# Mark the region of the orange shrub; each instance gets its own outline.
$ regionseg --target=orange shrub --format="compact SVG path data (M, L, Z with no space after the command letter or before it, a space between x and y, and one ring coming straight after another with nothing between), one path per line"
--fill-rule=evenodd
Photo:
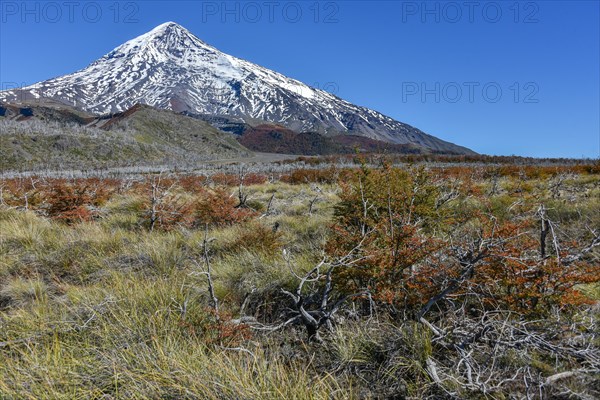
M186 176L182 176L178 178L177 182L180 187L187 192L192 193L202 192L208 183L208 178L203 175L188 175Z
M243 183L246 185L259 185L263 184L267 182L267 176L262 174L250 173L245 175L243 179Z
M255 212L246 208L237 208L238 203L237 198L230 195L226 189L222 188L217 188L213 190L206 190L199 195L199 198L195 205L195 210L196 224L199 225L225 226L245 221L255 216Z
M239 177L238 175L230 174L219 173L212 175L210 178L215 185L220 186L229 186L227 187L235 186L239 185L240 181Z
M45 189L44 202L46 205L46 212L49 217L71 224L76 222L87 221L98 215L96 208L104 204L110 197L114 191L114 188L107 187L102 180L96 179L80 179L74 180L54 179L48 181Z
M10 179L2 182L2 199L4 203L10 206L16 207L35 208L43 202L43 190L44 184L35 178L31 178L27 179Z
M348 268L340 269L339 276L342 285L347 291L354 292L366 288L370 290L375 299L388 304L402 304L406 298L406 279L411 273L415 266L422 262L438 248L438 241L424 235L422 229L432 221L438 189L429 183L430 176L423 170L406 171L385 165L382 169L374 170L363 168L350 184L342 184L341 202L336 208L336 220L331 237L327 245L328 253L336 257L341 257L355 250L358 261Z
M505 211L493 206L473 183L471 174L462 175L462 191L479 199L480 205L475 208L451 207L443 212L436 208L437 186L431 184L431 175L423 170L405 171L385 165L382 169L375 170L364 167L351 182L342 184L341 201L336 208L334 226L327 245L327 253L337 258L353 252L353 264L339 269L336 277L339 288L346 292L356 292L368 287L375 300L413 313L432 301L440 310L451 295L453 301L468 302L491 309L510 310L532 316L544 315L554 307L576 306L587 300L576 289L579 284L600 282L600 267L578 255L583 245L573 241L562 243L558 254L541 255L539 216L524 206L511 207L511 214L494 215Z

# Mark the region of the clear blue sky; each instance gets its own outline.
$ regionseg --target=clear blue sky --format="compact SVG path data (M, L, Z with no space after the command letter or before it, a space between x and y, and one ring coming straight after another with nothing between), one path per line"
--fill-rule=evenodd
M600 6L598 1L458 1L454 2L418 1L257 1L235 2L209 1L121 1L29 2L2 0L0 20L0 80L2 89L32 83L79 70L124 42L166 21L177 21L206 42L228 53L251 61L315 86L329 90L354 103L372 108L438 137L469 147L481 153L546 157L600 157Z

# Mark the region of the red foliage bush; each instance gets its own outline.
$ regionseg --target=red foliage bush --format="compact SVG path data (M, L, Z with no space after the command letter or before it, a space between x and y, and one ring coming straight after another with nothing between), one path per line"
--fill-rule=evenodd
M246 221L256 215L254 211L244 208L237 208L238 203L236 198L230 195L226 189L222 188L217 188L213 190L206 190L200 194L194 208L196 224L202 226L206 224L214 226L225 226Z
M148 181L134 189L137 194L143 188L140 194L144 196L144 208L145 222L149 229L171 230L180 227L190 228L203 227L207 224L213 226L224 226L242 222L252 218L256 213L250 209L239 207L237 197L231 195L226 187L218 187L211 189L202 185L206 182L202 179L196 179L190 177L183 180L161 179L154 178L152 181Z
M263 184L267 182L267 176L263 174L251 173L244 175L243 181L244 185L259 185Z
M454 301L469 302L491 309L510 310L530 316L544 315L554 307L575 306L587 301L576 289L579 284L600 282L600 269L582 256L583 244L570 241L561 244L555 252L542 255L540 233L540 221L530 209L512 208L516 216L494 215L495 212L505 212L492 207L475 184L469 169L463 169L461 180L466 187L465 195L477 197L483 206L471 209L452 208L444 213L436 209L437 186L431 184L431 175L423 170L404 171L386 166L378 170L363 168L354 181L342 185L341 201L336 210L336 222L327 246L328 253L336 258L354 251L354 261L351 266L341 269L337 276L339 287L348 293L368 288L376 301L411 312L429 310L433 303L439 310L450 295Z
M181 188L187 192L192 193L202 192L209 182L208 177L201 175L188 175L186 176L182 176L178 178L177 183Z
M239 175L219 173L212 175L210 178L215 185L220 186L225 186L229 187L234 186L238 186L240 182Z
M44 202L44 190L46 186L46 182L35 177L30 178L21 178L4 180L0 185L2 192L2 201L6 204L13 207L21 207L29 209L36 209Z
M547 255L542 258L540 254L539 221L528 219L498 223L490 218L484 235L490 238L489 254L479 265L470 283L474 292L479 292L482 298L505 309L514 310L524 314L541 313L548 311L554 306L564 307L581 305L589 300L580 294L576 289L577 285L591 283L600 281L600 268L582 259L572 262L568 262L571 253L578 253L582 245L576 242L564 243L558 254ZM494 287L494 295L485 294Z
M409 172L387 166L379 170L362 169L351 183L342 185L341 202L336 209L336 225L327 246L329 254L339 257L356 250L359 261L339 272L339 277L348 291L353 292L366 288L370 290L375 299L388 304L403 303L406 298L405 278L412 272L413 267L423 261L439 247L438 241L423 234L422 230L432 215L437 194L437 189L429 183L429 177L422 169Z
M97 213L96 208L104 204L111 196L115 189L108 186L108 182L98 179L80 179L72 180L58 179L48 180L45 188L44 203L47 205L46 212L49 217L71 224L72 223L91 220Z

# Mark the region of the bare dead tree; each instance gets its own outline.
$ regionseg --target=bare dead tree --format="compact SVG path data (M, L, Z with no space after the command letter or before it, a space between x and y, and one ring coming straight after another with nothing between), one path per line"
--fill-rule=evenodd
M309 202L308 214L311 215L312 215L314 206L316 202L321 198L319 197L321 196L317 195Z
M300 281L294 293L281 288L282 293L286 294L294 302L290 311L292 316L280 326L285 326L295 322L300 322L305 327L309 340L321 341L318 331L322 327L332 328L332 318L340 309L343 304L352 299L366 297L369 301L371 314L373 310L373 303L370 292L366 290L351 294L334 294L334 272L338 269L351 267L356 263L366 258L356 256L365 239L365 238L347 254L333 262L327 262L325 257L312 269L302 277L296 274L290 264L288 252L284 252L284 257L288 263L291 273ZM306 283L314 284L312 288L305 292Z
M324 259L304 276L301 279L294 293L293 293L282 288L282 292L291 298L293 302L293 308L291 309L292 317L284 324L287 325L296 321L300 321L307 331L308 340L322 341L317 331L323 326L327 326L328 330L332 328L331 320L345 302L353 298L364 297L370 298L370 293L366 290L361 292L352 294L339 296L334 299L332 295L333 289L333 274L335 269L346 265L337 263L327 265ZM306 282L319 282L325 280L323 287L307 294L303 293ZM326 267L325 271L320 270L324 267Z
M491 178L491 185L489 193L489 196L494 196L498 194L499 192L499 179L500 177L498 171L494 171Z
M561 173L549 182L549 187L548 187L551 193L553 199L556 199L560 197L563 186L565 181L568 177L565 173Z
M363 213L361 221L361 235L364 239L369 232L368 225L367 227L368 216L369 210L373 208L373 204L365 197L365 193L363 184L361 176L359 179L359 187L361 198L362 211Z
M588 244L574 253L568 255L562 259L561 264L564 266L568 266L573 263L581 260L595 248L600 246L600 229L594 230L590 229L590 233L592 234L592 238Z
M6 204L4 198L4 190L5 186L4 184L0 184L0 206L6 206Z
M549 219L547 215L547 210L542 204L538 209L537 213L539 216L541 222L540 233L540 258L544 261L547 257L547 252L546 248L547 236L550 235L552 239L552 245L554 249L555 255L558 263L566 267L575 262L583 259L585 255L591 252L595 247L600 246L600 229L589 229L592 238L586 246L578 249L571 249L571 251L575 250L576 251L570 254L561 259L561 246L557 231L556 223Z
M546 211L544 205L541 205L538 210L538 212L540 219L540 257L543 261L546 257L546 242L547 236L550 230L550 223L546 216Z
M23 193L24 199L24 209L27 210L29 209L29 198L35 196L38 192L36 185L36 183L40 182L32 177L30 177L31 187L32 189L29 191L25 191L24 195Z
M295 290L291 291L281 288L281 292L292 300L292 307L288 309L288 316L284 322L274 326L263 325L255 321L248 324L252 329L273 332L294 323L300 323L306 329L308 340L321 341L319 330L324 326L332 330L332 319L345 303L352 299L365 298L369 301L370 316L374 310L374 304L370 292L366 290L350 294L336 293L334 286L334 271L343 268L349 268L366 258L356 256L365 239L365 237L359 244L344 256L333 262L329 262L324 258L306 274L302 275L297 274L291 264L289 253L284 249L283 254L291 273L299 282Z
M473 248L462 252L458 248L457 260L461 268L461 272L458 278L451 279L444 290L430 298L417 314L417 321L421 320L424 316L434 305L459 289L461 285L472 277L474 273L476 265L488 255L488 249L484 240L480 238Z
M444 205L459 197L460 193L458 189L459 183L458 179L453 179L446 183L445 180L437 184L440 188L440 194L436 200L435 207L437 209L441 208Z
M260 219L270 215L273 202L275 197L275 193L274 192L270 198L265 211L260 217Z
M423 323L433 332L432 342L446 349L444 359L435 360L435 354L426 359L426 369L435 385L452 396L463 398L465 393L491 395L522 383L526 398L549 398L563 391L574 390L562 384L562 381L575 378L582 382L592 382L600 372L600 350L595 341L597 337L598 325L597 318L582 318L566 327L558 313L548 318L530 321L512 312L500 309L484 311L474 319L464 307L459 307L453 310L448 310L438 323L443 326L434 326L426 321ZM538 359L540 354L562 362L572 368L544 377L531 366L530 360ZM521 366L513 368L506 368L504 359L507 353L513 351L521 360ZM571 398L594 398L594 393L598 394L591 384L578 396L567 396Z
M150 199L149 210L147 211L149 226L149 230L153 231L158 223L164 222L167 220L176 218L182 215L182 211L188 204L180 204L178 205L180 197L178 196L171 196L172 191L176 184L176 182L171 183L168 187L163 186L162 181L162 173L152 178L150 186Z
M209 245L214 239L208 237L208 224L205 224L205 230L204 235L202 243L202 269L199 273L205 276L207 281L207 286L211 304L216 319L220 321L219 306L219 302L217 297L215 293L215 289L214 282L212 276L212 272L210 255L209 250ZM198 263L195 264L199 265Z
M249 208L247 204L248 196L245 192L244 187L244 181L245 177L247 174L247 172L243 166L241 166L238 173L239 184L238 187L238 200L239 202L236 208Z
M167 195L167 191L162 192L160 184L161 180L161 175L157 176L159 177L154 177L151 184L150 204L149 217L149 228L152 232L158 220L158 207L163 198Z

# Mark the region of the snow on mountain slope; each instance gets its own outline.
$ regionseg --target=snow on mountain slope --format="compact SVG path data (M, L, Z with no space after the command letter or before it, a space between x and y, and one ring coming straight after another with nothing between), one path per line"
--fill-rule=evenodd
M111 113L124 111L138 103L181 112L246 117L278 123L296 131L314 131L325 135L352 134L395 143L413 143L432 150L460 153L471 153L468 149L441 140L372 110L354 105L322 90L312 88L296 80L244 60L223 53L202 41L176 23L168 22L120 46L82 70L17 90L0 92L0 99L8 102L42 97L62 102L92 113Z

